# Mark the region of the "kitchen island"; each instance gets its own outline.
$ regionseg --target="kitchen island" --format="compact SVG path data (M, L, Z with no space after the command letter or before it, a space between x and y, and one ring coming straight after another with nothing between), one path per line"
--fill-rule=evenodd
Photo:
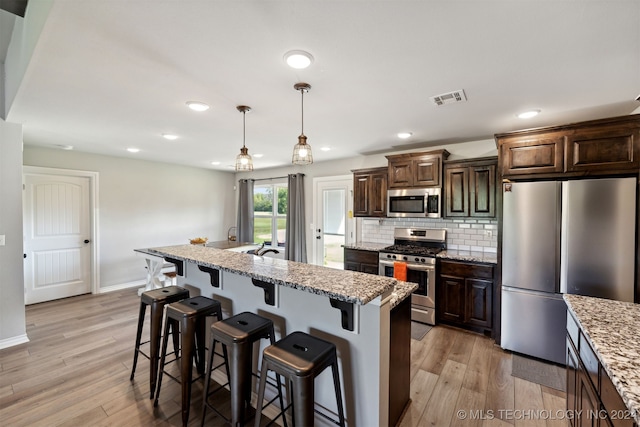
M144 249L163 257L169 262L175 263L178 274L178 285L188 288L192 295L202 295L220 300L225 318L243 311L250 311L273 320L277 339L295 331L303 331L335 343L338 352L347 426L387 426L398 420L390 420L390 376L397 376L395 370L409 370L409 366L390 366L392 347L389 340L392 334L391 309L409 310L409 304L402 304L417 286L409 283L398 282L394 279L355 272L332 269L313 265L228 251L197 245L182 245ZM330 373L324 373L316 379L316 405L326 413L336 415L336 405ZM316 426L333 425L320 416L316 416Z
M640 425L640 339L638 339L640 328L640 304L576 295L564 294L564 298L568 306L567 327L567 349L568 353L567 370L567 409L576 411L576 416L589 421L599 418L601 426L606 425L605 420L615 426ZM594 413L590 407L596 408Z

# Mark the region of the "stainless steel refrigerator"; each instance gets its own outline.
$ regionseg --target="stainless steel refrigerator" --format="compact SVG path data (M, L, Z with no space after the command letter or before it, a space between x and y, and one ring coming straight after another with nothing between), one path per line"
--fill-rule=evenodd
M634 300L636 215L636 178L605 178L567 181L519 182L503 183L502 287L501 346L506 349L561 364L565 364L566 305L562 298L562 293L578 294L627 301Z

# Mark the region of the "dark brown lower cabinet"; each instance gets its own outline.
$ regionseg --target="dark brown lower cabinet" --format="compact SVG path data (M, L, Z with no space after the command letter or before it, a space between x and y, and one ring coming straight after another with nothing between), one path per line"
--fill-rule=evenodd
M359 249L344 248L344 264L345 270L357 271L377 275L378 273L378 252L374 251L361 250Z
M436 300L436 318L439 323L447 323L483 332L488 335L492 334L494 271L494 265L457 261L441 260L439 264L439 277L437 281Z
M608 375L596 357L594 352L584 335L579 329L575 320L569 311L567 317L567 353L566 368L567 390L566 394L569 423L573 427L632 427L636 425L627 408Z

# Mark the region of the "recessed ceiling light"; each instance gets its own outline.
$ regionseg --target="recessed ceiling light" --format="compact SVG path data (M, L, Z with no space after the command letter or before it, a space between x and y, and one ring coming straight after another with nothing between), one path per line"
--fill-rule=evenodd
M128 151L132 153L136 153L140 151L140 149L132 147L128 148L127 147L127 151Z
M217 161L214 161L210 163L215 166L220 165L221 162Z
M163 133L162 136L164 138L168 140L174 140L178 139L178 136L174 134Z
M331 150L331 148L326 146L320 148L321 151L325 151L326 152Z
M200 112L208 110L210 108L207 104L200 102L194 101L190 101L185 104L192 110Z
M253 157L257 158L261 158L265 155L263 154L254 154Z
M397 137L401 139L407 139L412 136L412 133L410 132L401 132L397 134Z
M74 146L70 145L62 145L60 144L55 146L63 150L73 150L74 148Z
M517 117L522 119L526 119L534 117L538 115L541 111L542 110L532 110L528 111L517 114Z
M304 69L310 66L313 61L313 57L310 53L300 50L293 50L285 53L284 58L285 62L292 68L297 69Z

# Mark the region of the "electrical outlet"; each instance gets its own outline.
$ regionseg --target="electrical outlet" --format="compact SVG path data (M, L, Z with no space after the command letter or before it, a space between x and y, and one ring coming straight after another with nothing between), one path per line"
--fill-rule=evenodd
M0 235L0 246L4 246L5 244L5 235Z
M484 233L485 236L488 237L492 237L493 233L492 230L485 230Z

